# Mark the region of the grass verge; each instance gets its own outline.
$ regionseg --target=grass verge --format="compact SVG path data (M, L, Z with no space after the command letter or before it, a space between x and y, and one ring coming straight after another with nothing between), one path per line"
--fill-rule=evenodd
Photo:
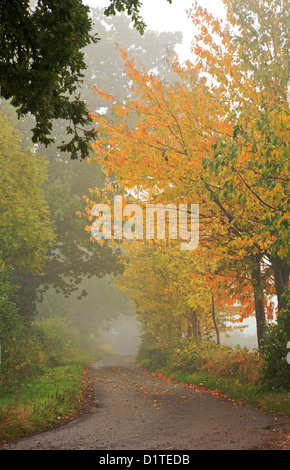
M268 411L290 416L290 397L289 392L267 392L255 385L245 383L233 378L228 378L216 376L209 374L187 373L174 370L169 367L165 367L155 371L151 368L151 372L163 375L164 377L179 383L196 386L211 393L225 397L239 404L246 404L255 406ZM142 360L139 364L142 365Z
M70 420L81 413L83 409L83 392L89 393L89 384L86 378L86 368L91 359L87 358L80 358L72 364L63 365L47 369L44 373L36 378L25 383L21 389L14 393L4 393L0 394L0 441L4 443L12 440L18 438L44 431Z

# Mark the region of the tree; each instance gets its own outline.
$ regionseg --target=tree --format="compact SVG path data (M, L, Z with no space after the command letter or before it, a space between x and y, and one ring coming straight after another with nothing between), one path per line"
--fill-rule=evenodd
M87 295L79 299L76 292L64 297L61 292L57 294L52 288L48 289L43 296L42 302L37 304L37 322L42 322L42 319L57 318L61 318L63 322L71 326L77 330L84 345L87 351L91 345L95 349L100 337L101 332L109 329L112 321L123 316L133 316L133 310L132 305L125 293L118 289L114 281L114 276L110 275L97 279L94 277L87 279L83 279L81 286L86 290Z
M1 390L15 391L15 387L19 386L25 377L26 379L40 372L42 366L43 358L41 349L34 336L34 332L30 329L28 330L26 323L23 319L18 310L14 301L15 292L15 287L11 286L10 277L10 270L6 267L0 267L0 336L1 352L0 375L0 382Z
M122 102L128 100L132 93L130 80L126 72L123 59L120 55L118 47L129 51L134 57L136 65L140 70L143 66L146 70L154 70L157 75L164 77L168 81L173 81L176 77L170 65L170 56L176 45L182 42L182 32L165 32L159 33L155 31L145 30L141 36L135 29L130 27L130 19L124 14L104 18L102 9L98 8L91 8L91 13L93 25L92 31L99 34L101 38L97 45L90 43L84 50L87 68L83 75L85 75L81 89L81 96L86 101L89 110L93 113L103 106L103 100L97 98L96 94L92 93L92 86L97 84L99 88L109 93L113 93L116 99ZM110 113L110 109L102 110L105 112Z
M231 120L234 132L227 140L223 135L215 144L216 153L213 165L215 172L223 172L223 177L228 179L224 187L231 197L236 197L239 191L241 205L244 209L244 218L252 218L255 225L255 237L244 238L244 246L258 242L260 252L260 259L266 258L271 265L278 302L279 311L284 288L289 289L289 190L288 185L289 163L289 143L287 126L289 128L289 102L287 97L289 74L289 41L288 2L267 0L256 2L251 0L235 1L225 0L228 23L225 27L195 3L191 16L200 33L197 38L194 48L200 58L199 64L202 70L212 76L217 84L216 89L223 90L223 96L227 94ZM251 217L254 209L255 217Z
M41 302L47 290L53 289L55 293L65 298L74 294L79 298L83 298L87 293L84 280L89 278L100 279L108 274L115 275L122 273L123 267L119 260L119 250L105 244L101 246L90 242L90 238L84 230L84 223L77 213L84 205L82 196L87 190L88 184L102 186L102 173L92 173L89 165L85 162L68 160L67 162L59 160L50 164L49 179L46 185L46 196L56 237L53 245L49 248L47 260L37 276L27 269L19 269L15 272L14 281L20 287L17 292L16 304L20 306L23 316L30 317L36 313L37 304Z
M0 216L1 220L0 229L0 259L6 266L10 266L15 269L26 268L39 273L47 259L49 249L53 244L55 236L50 217L50 213L44 194L47 166L45 160L32 149L23 149L20 135L13 124L4 114L0 112L0 197L1 209Z
M1 43L0 66L0 81L2 97L10 100L20 116L31 114L35 119L35 126L33 130L33 141L48 145L55 141L51 135L53 121L60 118L70 122L65 130L68 136L73 136L69 142L62 141L60 150L70 152L72 158L87 158L90 148L90 142L96 135L95 130L92 126L92 121L84 101L80 99L79 88L83 78L83 73L86 67L83 49L88 44L99 40L96 35L91 35L92 24L89 8L79 0L39 0L32 9L29 0L3 0L0 6L0 37ZM134 22L134 26L142 33L145 26L139 14L141 2L133 0L114 0L105 11L105 15L113 15L121 11L126 11Z
M194 15L195 23L201 27L201 33L197 38L195 51L200 59L197 64L175 65L175 70L180 78L177 84L164 84L152 73L138 70L126 52L122 52L130 76L135 85L135 98L124 105L117 103L112 96L96 89L97 93L112 103L119 121L113 125L103 117L96 116L100 137L94 144L97 162L106 166L108 173L115 174L124 191L136 189L146 197L147 202L177 201L200 202L203 224L201 228L201 243L213 246L214 252L224 256L230 271L234 266L242 285L247 279L251 282L253 291L249 296L254 295L259 346L263 344L266 320L265 303L267 296L272 294L272 282L266 260L273 251L287 260L288 250L287 212L290 203L287 194L287 141L285 135L289 112L285 102L286 92L275 102L275 97L255 75L247 73L243 61L236 57L235 41L229 32L229 26L222 27L221 23L202 10L197 9ZM279 163L279 177L273 178L270 170L276 159ZM267 178L263 179L261 163L266 167ZM223 44L223 49L214 39L214 33ZM136 125L131 126L133 112ZM197 41L204 40L204 49Z
M143 33L146 26L143 20L140 15L140 10L142 3L138 0L111 0L111 4L106 8L104 12L106 16L112 15L116 15L116 12L122 12L126 11L132 18L134 22L134 27L141 33ZM173 0L166 0L171 4Z
M105 245L91 244L89 235L83 230L84 222L78 215L84 207L83 195L88 193L88 188L105 188L106 182L101 167L93 171L88 159L71 160L68 152L60 153L58 147L65 132L65 124L63 120L55 120L53 128L54 142L47 148L40 144L38 151L48 162L48 178L45 187L47 200L56 235L54 246L49 250L49 256L41 273L36 276L27 269L17 270L14 277L16 284L20 286L16 301L24 316L29 317L36 313L37 303L46 297L45 293L54 290L61 298L70 296L82 298L85 306L87 302L86 293L96 301L95 297L91 292L87 293L88 277L96 282L108 274L117 275L124 269L119 259L119 250ZM115 46L116 41L131 47L138 58L139 65L152 66L160 73L170 75L170 67L165 60L168 45L173 48L180 39L180 34L167 33L159 35L154 32L146 31L142 36L135 30L131 28L129 19L124 15L115 16L104 19L101 9L92 9L92 35L98 31L103 40L97 43L98 60L96 60L96 44L89 44L84 50L87 67L82 85L80 89L81 95L89 110L97 110L102 103L91 90L91 84L96 80L104 86L109 87L109 91L114 90L119 100L124 100L130 91L129 77L124 73L124 64ZM28 116L17 122L23 136L22 145L31 140L31 122ZM57 312L60 307L60 302L54 302ZM105 58L110 57L109 63Z
M1 2L0 13L1 61L0 78L2 96L6 99L10 99L20 116L30 113L35 117L35 126L33 130L33 141L49 145L53 140L51 133L53 119L61 118L71 122L67 128L67 134L73 134L72 140L68 143L63 143L61 149L70 151L73 158L77 158L79 151L83 159L87 154L89 141L95 134L94 130L86 130L85 127L91 122L84 103L76 96L79 83L83 76L82 72L85 68L84 55L81 51L91 40L97 40L90 35L91 23L89 16L89 9L78 0L70 0L60 1L56 0L38 1L33 11L30 7L28 0L22 1L7 1ZM83 129L83 135L78 131L81 125Z
M125 264L125 270L118 280L118 285L125 290L134 302L137 316L145 332L153 334L162 344L169 344L175 339L185 336L199 340L203 338L214 338L220 344L220 334L229 332L234 328L241 327L239 320L249 305L240 302L237 306L237 297L229 289L232 279L216 275L214 267L215 261L209 251L205 254L201 248L192 253L181 252L175 242L161 241L157 243L138 245L138 249L130 244L123 246L129 256ZM230 321L233 326L228 326Z

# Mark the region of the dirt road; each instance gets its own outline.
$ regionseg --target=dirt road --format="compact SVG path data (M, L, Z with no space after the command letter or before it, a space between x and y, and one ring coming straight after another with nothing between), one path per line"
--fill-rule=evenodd
M89 376L94 385L95 406L86 414L68 424L47 432L11 443L5 450L114 450L164 450L168 449L181 450L232 450L254 449L264 447L269 439L278 434L282 427L289 424L287 420L275 417L251 407L236 405L230 401L196 389L166 381L147 372L135 364L132 358L120 356L96 362L90 367Z

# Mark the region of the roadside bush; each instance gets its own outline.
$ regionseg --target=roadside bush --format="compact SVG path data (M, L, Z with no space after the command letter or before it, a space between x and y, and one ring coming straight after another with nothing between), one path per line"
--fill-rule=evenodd
M38 338L41 345L46 364L49 366L55 366L64 364L78 355L81 351L80 342L81 344L80 335L76 329L69 325L67 323L62 317L54 316L55 317L42 318L41 322L36 324Z
M167 364L167 350L161 347L156 338L151 333L147 332L143 334L136 358L137 362L143 367L151 371L155 371L156 369L161 368Z
M227 378L234 378L242 382L250 384L257 383L259 379L259 375L262 364L261 356L256 351L249 351L246 347L242 348L238 346L234 347L222 345L217 347L213 355L213 350L199 371L203 373L205 372L210 374Z
M26 331L21 333L21 337L17 331L11 343L3 348L1 368L1 377L0 381L2 390L13 390L27 380L35 377L43 371L44 361L44 357L40 346L35 338L29 338L28 331Z
M193 340L193 339L184 338L184 339L177 341L170 349L169 357L171 365L179 370L183 372L192 373L200 371L201 367L207 362L208 348L207 344L202 341ZM214 349L216 344L214 342L211 347Z
M18 330L22 323L21 319L19 315L15 304L12 300L12 297L15 290L8 281L0 279L0 343L3 348L8 345L11 341L15 330Z
M186 338L177 340L167 348L161 349L153 338L147 335L142 342L139 351L137 359L142 366L150 370L166 369L170 372L178 371L188 374L208 374L228 378L233 378L242 382L250 384L258 382L262 363L262 359L258 353L238 346L234 347L227 345L219 345L213 341L203 340L197 340Z
M16 306L12 300L14 291L9 282L2 279L0 282L0 337L1 353L0 376L0 385L2 390L12 389L21 383L28 377L33 377L41 371L43 362L43 356L39 345L32 331L24 322L17 310Z
M198 341L186 338L178 343L172 350L170 356L171 367L187 373L207 373L218 376L231 378L232 377L247 383L253 383L258 380L260 368L262 363L260 356L255 352L248 351L247 348L242 348L238 346L234 347L227 345L220 345L211 341Z
M270 325L268 328L265 345L262 351L262 355L264 362L261 373L261 383L268 389L281 389L290 390L290 365L287 361L287 354L289 350L287 346L290 340L290 291L286 291L282 297L282 308L277 317L277 321L275 325Z

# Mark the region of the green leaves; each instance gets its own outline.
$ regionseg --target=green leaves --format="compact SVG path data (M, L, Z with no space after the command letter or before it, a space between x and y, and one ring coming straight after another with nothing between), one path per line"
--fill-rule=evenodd
M115 16L117 12L123 12L127 11L127 12L131 17L134 22L134 26L142 35L146 26L144 22L139 14L139 11L141 6L141 2L137 0L111 0L111 4L106 8L104 12L106 16L111 16L111 15Z
M104 14L107 16L116 15L117 12L127 12L134 22L134 26L140 34L143 34L146 27L146 25L143 20L139 13L141 8L142 4L139 0L111 0L110 5L105 9ZM166 0L171 4L173 0Z
M47 251L53 243L54 235L50 220L48 207L43 195L43 188L46 177L46 162L30 150L23 150L21 143L21 136L16 131L13 125L4 115L0 113L0 199L1 205L0 222L0 235L1 257L5 264L11 265L15 268L25 267L38 272L46 260Z
M92 41L97 42L97 37L90 35L91 27L91 21L88 15L89 9L78 0L40 0L33 12L29 7L29 2L14 0L10 2L3 2L0 11L0 37L2 45L0 59L0 80L2 97L10 99L20 117L30 113L35 117L35 126L33 130L33 142L48 145L55 141L51 135L52 123L55 119L63 119L69 121L68 131L73 135L72 141L60 147L62 151L70 150L74 159L78 153L82 159L89 155L90 147L90 141L97 136L92 128L88 133L86 126L92 126L92 120L86 109L85 103L73 95L82 81L85 68L84 53L80 50Z
M72 159L89 157L91 143L97 136L85 102L75 95L84 80L84 72L87 67L83 50L88 44L98 42L100 38L92 34L92 21L89 15L89 7L84 5L81 0L38 0L36 7L32 10L27 0L1 1L0 10L0 40L1 44L0 61L0 78L1 94L3 98L11 101L19 116L32 115L36 121L33 130L33 142L50 146L55 140L52 134L52 125L54 120L61 119L69 122L67 129L67 136L72 136L71 140L62 143L59 148L63 152L70 152ZM104 12L106 16L114 15L118 12L126 11L133 21L136 29L143 34L145 25L139 14L141 2L136 0L113 0Z
M276 389L280 391L281 389L290 390L290 364L286 361L287 353L287 346L290 336L290 295L289 290L285 290L285 292L282 296L282 308L277 319L277 324L269 326L265 345L262 351L262 355L264 360L264 364L261 376L263 384L270 390Z

